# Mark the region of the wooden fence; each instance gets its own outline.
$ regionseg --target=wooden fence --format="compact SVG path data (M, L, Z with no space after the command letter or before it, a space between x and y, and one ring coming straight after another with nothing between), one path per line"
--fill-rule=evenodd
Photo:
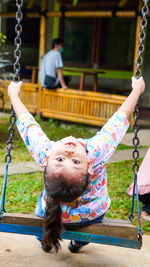
M93 92L68 89L65 92L61 89L54 90L50 90L42 89L38 84L24 83L22 89L21 98L23 102L31 113L37 114L48 118L52 118L93 125L100 126L104 124L120 106L126 98L125 96L113 95ZM0 81L0 90L4 96L4 109L10 109L10 103L9 98L7 95L7 87L9 83L8 81ZM3 108L3 102L0 98L0 108Z
M38 110L37 111L38 105L38 88L39 88L38 84L26 83L24 83L22 87L21 95L20 95L23 102L27 108L31 113L36 114ZM0 108L4 110L10 110L11 106L10 100L8 95L7 94L7 88L10 82L9 81L1 80L0 81L0 91L2 96L0 100Z

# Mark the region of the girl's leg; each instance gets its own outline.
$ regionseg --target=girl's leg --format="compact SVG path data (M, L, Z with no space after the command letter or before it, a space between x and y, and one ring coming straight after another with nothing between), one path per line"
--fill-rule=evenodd
M68 247L71 252L75 252L79 251L79 250L81 247L86 245L90 243L88 242L80 241L76 240L72 240L74 241L71 241ZM78 223L78 225L88 225L100 222L102 221L105 215L104 213L103 215L94 220L87 222L82 223Z

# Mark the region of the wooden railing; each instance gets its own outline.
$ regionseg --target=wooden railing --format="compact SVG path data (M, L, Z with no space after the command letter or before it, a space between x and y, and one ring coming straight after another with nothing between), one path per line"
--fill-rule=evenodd
M39 108L41 113L43 117L49 117L76 122L84 123L94 125L103 125L121 105L126 98L122 96L98 93L83 91L73 90L69 89L65 91L60 90L62 89L57 89L57 91L47 90L45 89L40 92L41 97L40 98L40 104Z
M23 102L31 113L33 113L49 118L53 118L75 122L88 124L100 126L104 124L113 114L117 110L126 98L125 96L113 95L93 92L85 91L81 91L68 89L64 92L62 89L52 90L42 89L38 84L24 83L22 89L21 98ZM0 81L0 91L2 91L4 95L4 109L10 109L10 101L7 95L7 87L9 83L8 81ZM0 108L2 108L2 102L0 99Z
M29 111L34 114L38 113L37 112L38 102L38 88L39 88L38 84L26 83L24 83L22 87L21 94L21 98L23 102L26 106ZM0 92L2 92L3 96L3 102L1 98L0 101L0 108L6 110L10 110L11 106L10 100L7 93L7 88L10 82L9 81L1 80L0 81Z

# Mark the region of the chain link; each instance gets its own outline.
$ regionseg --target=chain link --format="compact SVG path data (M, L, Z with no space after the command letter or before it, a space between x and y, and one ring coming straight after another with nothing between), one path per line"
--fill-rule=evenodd
M14 41L15 46L16 48L14 52L14 56L15 60L14 65L14 79L13 77L14 82L19 82L20 80L20 63L21 53L20 49L22 42L21 38L20 36L22 32L22 28L21 23L23 16L22 10L21 9L23 5L23 0L16 0L16 5L18 9L16 13L16 19L17 23L15 27L16 37Z
M15 27L16 37L14 42L15 46L14 56L15 60L13 67L14 71L14 75L13 80L15 82L19 82L20 80L20 63L21 53L20 48L22 43L21 38L20 36L22 32L22 28L21 23L23 16L22 10L21 9L23 5L23 0L16 0L17 11L16 14L16 19L17 23ZM8 139L6 147L7 147L7 153L5 157L5 161L6 163L10 163L12 158L11 153L12 148L13 150L13 138L15 131L14 124L15 126L16 119L16 115L12 106L12 113L10 117L10 127L8 131L9 139Z
M134 120L133 129L134 133L133 142L134 148L133 152L133 156L134 162L132 167L134 175L133 193L132 200L132 208L129 217L132 222L133 218L134 202L134 196L136 192L137 204L138 215L139 229L139 239L141 239L142 234L140 218L139 211L139 201L138 194L137 177L137 173L139 169L139 163L138 161L139 157L139 153L138 149L139 141L138 132L140 127L139 122L139 114L138 103L137 103L134 110L133 115ZM140 24L140 29L141 27L139 38L138 53L138 57L136 61L136 70L135 75L136 79L139 79L141 76L141 67L143 63L143 60L142 55L144 51L144 40L146 36L145 29L147 25L147 19L146 17L149 11L148 4L149 0L143 0L143 6L141 12L142 18Z
M145 29L147 25L147 19L146 17L149 11L148 4L149 0L143 0L143 6L141 12L142 18L140 24L141 32L140 30L139 40L138 53L138 57L136 61L136 64L137 68L135 73L135 77L138 79L141 75L141 67L143 63L143 60L142 55L144 51L144 40L146 36Z
M147 21L146 17L149 11L148 4L149 0L144 0L143 6L141 12L142 18L140 24L141 32L140 30L139 40L138 53L138 57L136 61L136 67L135 77L138 79L141 75L141 68L143 61L142 55L144 51L144 40L146 35L145 30L145 29L147 25ZM134 175L138 175L137 174L139 168L139 164L138 162L139 154L138 149L139 141L138 132L140 127L139 122L139 114L138 103L135 107L133 114L134 122L133 126L134 134L133 143L134 147L133 156L134 161L133 168Z

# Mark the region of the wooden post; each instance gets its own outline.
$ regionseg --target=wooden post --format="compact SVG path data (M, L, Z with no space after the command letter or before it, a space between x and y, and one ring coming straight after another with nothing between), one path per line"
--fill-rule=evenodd
M37 110L37 114L40 119L41 114L40 114L42 99L42 86L39 82L38 87L38 94L37 103L38 101Z
M30 0L28 4L27 5L27 9L29 9L33 8L34 4L35 4L36 0Z
M46 51L45 48L46 50L46 18L43 16L41 16L40 25L40 38L39 53L39 68L40 70L41 62L41 61ZM47 0L42 0L41 6L41 10L42 12L46 10L47 8Z
M58 38L59 36L59 31L60 17L54 17L53 20L53 26L52 39ZM59 3L55 1L54 4L54 12L59 12L60 14L60 7Z
M66 11L65 16L65 17L70 18L106 18L110 18L114 15L113 14L112 10L109 10L105 11ZM119 18L135 18L136 16L136 11L132 10L126 10L122 11L117 11L115 15ZM48 18L61 18L62 15L60 11L48 11L46 14ZM12 12L8 13L0 12L0 17L5 18L15 18L16 14ZM37 12L27 12L26 15L27 18L39 18L40 16L41 15ZM147 16L150 16L150 12L149 12Z
M118 2L118 7L122 8L128 1L129 0L120 0L119 4Z
M40 67L41 65L42 59L46 51L46 18L43 16L41 16L40 25L40 37L39 54L39 63L38 65L40 71ZM38 85L39 90L38 97L38 116L40 116L40 112L41 96L40 98L41 94L41 85L39 79L39 73L38 76L38 81L39 87ZM41 10L42 12L46 10L47 8L47 0L42 0L41 6Z

